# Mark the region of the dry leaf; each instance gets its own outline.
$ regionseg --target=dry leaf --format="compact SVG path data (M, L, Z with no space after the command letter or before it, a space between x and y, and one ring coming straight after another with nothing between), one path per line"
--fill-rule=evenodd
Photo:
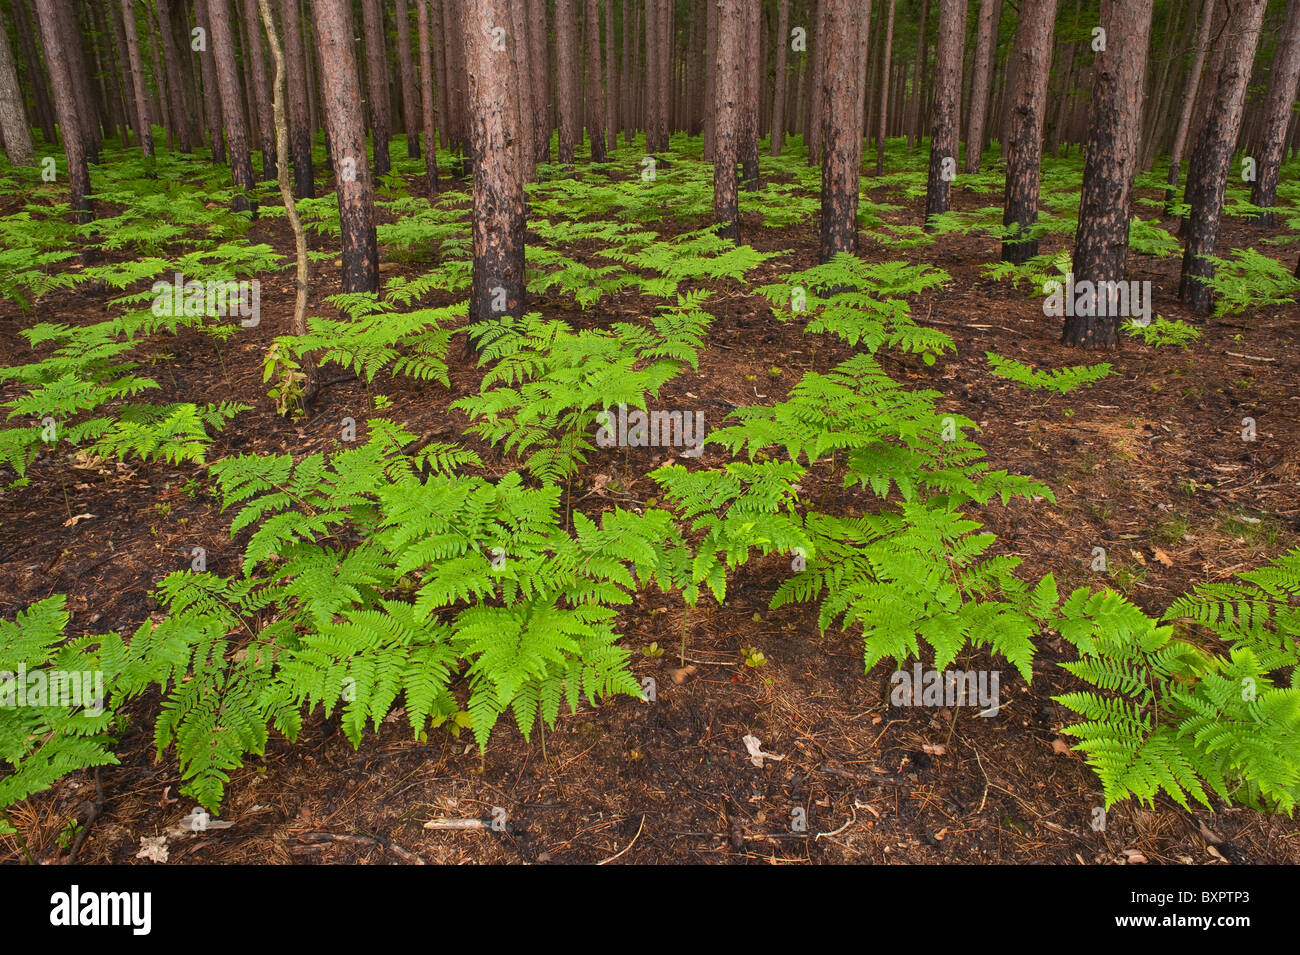
M742 740L750 756L751 762L756 768L763 768L765 759L770 759L776 761L784 760L784 756L764 752L761 748L761 741L753 735L745 735Z
M1122 849L1125 858L1126 864L1148 864L1148 859L1142 853L1134 849Z
M74 526L79 522L86 519L93 519L96 515L89 513L82 513L71 517L61 524L65 527Z
M1166 567L1173 567L1173 560L1166 552L1159 548L1154 548L1154 559Z
M946 746L943 744L923 744L922 749L926 754L934 756L942 756L946 754Z
M697 668L693 665L688 665L681 668L671 668L669 671L670 676L674 683L679 685L683 684L688 677L693 675L697 672Z
M943 841L948 833L948 827L944 827L934 834L934 839L937 841Z
M136 856L137 859L145 859L149 861L160 863L168 863L169 853L166 835L155 837L149 837L141 836L140 841L140 848Z
M1068 754L1070 751L1070 746L1063 738L1058 737L1052 741L1053 752L1057 754Z

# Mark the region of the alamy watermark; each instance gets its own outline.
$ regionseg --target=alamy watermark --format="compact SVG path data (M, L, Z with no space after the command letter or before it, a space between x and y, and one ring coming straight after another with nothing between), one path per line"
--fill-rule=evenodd
M996 716L1000 706L1000 670L963 671L924 669L918 661L911 671L897 670L891 675L891 703L895 706L953 706L979 704L981 717Z
M152 287L154 298L151 311L157 317L198 316L217 317L239 316L243 327L249 328L256 327L260 321L260 280L227 281L223 280L200 281L191 279L187 281L182 273L176 272L172 282L157 280Z
M596 418L600 428L596 436L596 444L602 448L615 447L686 447L683 456L694 457L701 455L704 432L704 411L643 411L638 409L628 410L626 404L620 403L617 412L608 409L598 412Z
M68 671L53 669L41 669L29 671L21 664L17 671L0 671L0 708L25 707L81 707L84 715L91 717L99 716L104 710L104 675L102 671Z
M1043 289L1047 296L1043 304L1043 315L1057 318L1078 316L1115 317L1131 318L1136 325L1145 326L1150 324L1152 316L1152 283L1148 281L1098 281L1084 280L1075 282L1073 273L1068 273L1063 281L1051 280L1044 283Z

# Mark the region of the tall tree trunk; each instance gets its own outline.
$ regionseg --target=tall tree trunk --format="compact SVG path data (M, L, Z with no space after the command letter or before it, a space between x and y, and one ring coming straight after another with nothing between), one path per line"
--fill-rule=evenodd
M523 178L518 167L519 152L514 146L521 132L515 128L519 111L515 101L524 78L513 73L511 59L492 49L493 25L510 22L509 0L460 0L470 99L470 137L474 158L473 207L473 261L469 313L471 323L523 313L525 302L525 217ZM509 35L508 45L523 41L523 37Z
M159 33L162 49L162 63L166 72L169 109L177 147L181 152L188 153L192 151L191 124L187 102L181 54L176 41L174 25L175 21L171 8L171 0L156 0Z
M57 135L55 111L41 63L37 45L36 36L28 6L31 0L13 0L13 9L16 29L26 77L33 94L38 122L46 145L57 145Z
M625 145L631 145L635 137L632 104L637 84L632 71L632 52L635 47L637 39L635 35L635 14L632 0L623 0L623 32L622 59L621 63L622 77L620 84L620 121L624 136ZM705 136L705 157L707 160L707 130Z
M924 102L923 91L923 71L928 65L927 31L930 0L921 0L921 7L918 22L916 53L913 63L912 104L911 124L908 135L908 148L909 154L920 137L924 122L928 104Z
M939 35L936 50L936 83L925 216L927 227L931 217L948 211L950 205L951 183L956 171L958 161L963 50L966 34L967 0L939 0ZM1047 0L1048 4L1055 5L1055 0Z
M239 191L234 198L233 207L239 211L256 211L250 198L254 185L248 131L242 106L242 94L230 17L229 0L207 0L210 31L209 42L214 55L214 61L221 98L223 121L233 180Z
M579 64L575 0L555 0L555 41L557 74L556 78L559 132L558 141L558 161L565 165L573 165L576 143L580 135L577 104Z
M14 165L32 165L34 161L34 150L27 122L22 94L9 44L8 35L0 19L0 131L3 135L4 147L10 163Z
M545 0L528 0L528 29L531 70L533 85L531 98L534 112L533 128L535 140L532 169L539 162L548 163L550 159L550 146L553 111L550 104L547 61L548 53L547 6Z
M419 86L416 80L411 49L410 18L406 0L396 0L396 25L399 67L401 78L401 98L403 110L404 131L406 135L408 158L417 159L421 156L419 139L422 122L421 118Z
M93 44L92 51L101 88L106 85L112 87L107 96L109 117L117 117L123 147L127 148L127 127L133 131L136 143L143 143L144 132L135 103L134 87L131 76L129 56L126 51L126 37L120 7L114 2L104 7L90 8L94 31L106 49L109 62L105 66L100 51L100 43ZM115 63L118 70L116 77L112 68ZM120 84L115 80L120 76Z
M62 132L69 178L69 205L77 214L78 222L87 223L94 217L89 197L89 178L83 124L77 111L79 105L76 98L58 12L56 5L59 0L37 0L36 12L58 119Z
M285 59L290 151L294 174L294 196L298 199L315 197L310 110L307 98L307 63L303 46L296 0L279 0L283 51Z
M222 119L224 113L221 100L221 93L215 65L215 54L211 34L208 0L194 0L198 34L192 35L191 48L197 46L200 57L205 117L210 139L213 160L218 163L226 163L226 153Z
M89 162L98 163L102 147L102 137L100 113L91 87L90 76L83 51L84 41L83 31L70 0L57 0L58 25L64 39L64 50L77 102L78 117L82 125L84 142Z
M758 110L759 100L759 79L756 75L757 47L760 41L759 4L747 2L742 9L745 15L745 30L742 49L747 52L742 59L746 60L742 85L742 108L740 120L740 132L739 152L742 186L747 191L757 191L759 184Z
M1173 203L1180 173L1180 167L1200 83L1209 40L1209 36L1217 0L1204 0L1199 30L1181 110L1170 155L1168 174L1168 188L1165 194L1166 212Z
M120 14L123 27L137 119L137 136L143 155L148 158L154 157L154 148L148 95L145 86L144 73L139 48L138 35L133 0L120 0Z
M604 6L605 26L605 51L604 56L605 78L605 123L608 140L608 149L611 153L617 148L618 118L618 107L617 62L615 41L614 0L605 0Z
M825 262L838 252L853 252L856 247L856 228L862 143L861 128L862 113L858 98L860 78L865 66L861 50L858 0L822 0L825 11L823 93L825 108L822 130L823 158L822 162L819 261Z
M1026 236L1037 217L1043 126L1052 51L1052 30L1057 4L1056 0L1028 0L1022 7L1014 46L1015 78L1015 102L1012 108L1004 201L1004 226L1019 225L1019 237L1013 240L1003 239L1002 260L1021 264L1038 253L1038 241Z
M160 46L161 28L156 18L156 11L151 4L146 4L145 16L146 22L153 34L150 38L149 47L154 85L154 92L151 109L155 111L165 131L168 151L177 151L176 136L178 123L176 117L170 112L169 83L162 66Z
M1064 127L1068 117L1075 64L1078 50L1078 43L1073 36L1078 33L1081 19L1082 0L1075 0L1075 8L1070 37L1061 44L1060 53L1060 60L1065 62L1065 67L1057 97L1057 108L1054 120L1047 132L1046 152L1050 155L1057 155L1061 143L1064 138ZM1068 57L1064 55L1068 51Z
M826 4L829 0L817 0L816 29L812 39L813 43L809 84L810 88L807 114L805 124L805 138L807 146L807 159L810 164L818 164L821 160L823 124L825 112L824 96L825 88Z
M891 60L895 18L896 0L889 0L885 37L883 43L881 78L879 123L877 131L875 174L880 177L883 173L883 163L889 116Z
M436 140L436 106L434 90L434 70L430 29L429 0L415 0L417 8L417 31L419 48L420 84L424 138L424 154L427 184L431 196L436 196L439 191Z
M605 137L605 99L602 83L604 68L601 53L601 31L599 15L600 0L585 0L585 13L584 22L587 41L587 104L586 117L592 162L603 163L608 161Z
M367 84L374 158L374 174L377 179L387 174L391 168L389 145L391 129L382 8L379 0L361 0L365 40Z
M675 129L669 112L672 101L674 60L673 55L674 47L673 0L658 0L658 9L659 19L656 36L660 48L658 58L659 67L657 96L659 105L656 130L656 145L658 151L668 151L670 134Z
M1002 0L980 0L976 48L972 75L965 162L964 171L968 174L978 174L980 168L991 84L993 62L996 45L995 25L996 15Z
M534 107L532 102L533 86L531 77L534 70L532 66L528 27L528 0L508 0L513 20L513 36L509 45L511 53L511 64L518 83L514 100L518 113L517 123L518 137L518 170L523 182L531 181L535 177L536 163L535 144L536 136L533 126L535 120Z
M1191 200L1179 296L1195 312L1208 315L1211 305L1211 289L1201 280L1214 277L1214 265L1205 257L1215 255L1223 200L1233 152L1242 121L1246 90L1268 0L1239 0L1232 11L1221 70L1216 79L1215 94L1204 124L1200 131L1189 169L1188 194Z
M1108 314L1067 314L1063 330L1063 343L1088 348L1106 348L1118 345L1119 316L1113 315L1115 302L1102 295L1103 283L1118 283L1125 280L1131 188L1135 175L1143 89L1144 65L1147 59L1153 0L1102 0L1100 25L1105 31L1106 49L1098 52L1094 61L1090 118L1072 271L1075 283L1093 282L1092 308L1082 310ZM1065 295L1074 295L1074 289L1065 288Z
M257 116L260 143L262 154L262 180L278 180L277 166L278 162L271 96L267 79L267 68L262 36L263 32L258 13L258 0L243 0L243 18L245 29L245 70L251 76L250 91Z
M739 128L742 105L743 62L742 43L745 32L744 0L717 0L717 42L715 72L714 213L718 234L740 244L737 165L739 157Z
M706 7L705 50L705 109L703 135L703 158L707 161L712 161L715 157L716 132L717 82L719 41L718 32L718 5L715 0L707 0Z
M313 20L320 65L320 95L336 179L342 243L342 291L347 292L374 292L378 290L378 257L375 222L374 183L367 158L366 135L357 59L354 51L353 26L349 0L312 0Z
M1276 51L1270 76L1267 97L1263 110L1264 128L1251 201L1256 206L1270 208L1275 205L1277 184L1300 75L1300 0L1290 0L1287 6L1285 24ZM1260 213L1258 221L1265 226L1274 225L1274 212Z
M787 51L790 43L789 14L789 0L779 0L778 17L775 52L775 77L770 140L770 154L775 157L781 156L785 133L785 101L787 93Z

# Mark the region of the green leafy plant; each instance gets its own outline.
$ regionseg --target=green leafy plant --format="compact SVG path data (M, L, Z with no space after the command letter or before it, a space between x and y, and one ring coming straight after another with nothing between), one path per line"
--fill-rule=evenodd
M1101 363L1089 366L1075 366L1047 371L1040 371L1017 361L986 351L986 357L995 375L1015 382L1031 390L1048 390L1058 394L1065 394L1106 377L1111 373L1111 364Z
M1135 337L1139 338L1146 344L1153 347L1180 346L1185 349L1201 339L1201 333L1195 327L1181 320L1170 321L1158 315L1153 321L1146 325L1141 325L1128 319L1124 324L1124 330Z
M1103 783L1107 806L1130 796L1150 805L1161 790L1186 809L1189 796L1209 808L1211 792L1228 802L1292 812L1300 795L1300 687L1279 687L1269 673L1277 651L1262 659L1245 643L1232 646L1227 656L1216 656L1177 636L1172 626L1160 626L1120 595L1107 591L1091 594L1080 588L1061 606L1060 632L1079 649L1080 660L1061 665L1092 689L1058 695L1055 700L1084 718L1063 731L1074 738Z

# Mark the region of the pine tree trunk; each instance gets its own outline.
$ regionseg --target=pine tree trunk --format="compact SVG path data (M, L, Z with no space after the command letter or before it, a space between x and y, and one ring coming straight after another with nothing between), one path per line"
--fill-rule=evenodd
M57 145L57 135L55 111L41 63L33 21L28 6L31 0L13 0L12 4L22 60L27 81L33 93L38 123L46 144L52 146Z
M605 136L605 98L602 83L604 68L601 53L601 32L599 16L600 0L585 0L585 23L587 42L587 104L586 117L592 162L603 163L608 161Z
M1263 111L1264 125L1251 201L1256 206L1270 208L1275 205L1277 184L1298 85L1300 81L1300 0L1290 0L1286 10L1286 18L1270 75L1267 97ZM1270 211L1259 215L1260 225L1274 226L1274 213Z
M408 158L417 159L421 156L419 139L422 122L421 117L419 87L416 80L411 49L410 20L406 0L396 0L396 27L399 65L401 80L401 98L403 109L404 131L406 135Z
M1204 0L1199 30L1181 110L1170 155L1168 174L1168 188L1165 194L1166 212L1173 203L1194 106L1201 83L1201 78L1208 45L1211 26L1214 18L1214 10L1217 0Z
M205 116L210 138L212 158L216 163L226 163L225 141L222 122L223 111L221 99L220 85L218 81L211 33L208 0L194 0L197 29L201 32L193 43L202 41L199 51Z
M565 165L573 165L576 145L580 133L577 114L578 76L579 66L575 0L555 0L555 24L556 64L558 72L556 78L559 128L558 147L558 161Z
M436 105L434 87L434 68L430 30L429 0L415 0L417 11L417 31L419 50L421 103L424 137L424 154L427 184L431 197L439 193L436 139Z
M1046 93L1051 64L1053 23L1056 10L1056 0L1032 0L1023 4L1017 30L1013 57L1015 65L1015 100L1012 108L1004 201L1004 226L1018 225L1020 238L1002 242L1002 260L1021 264L1038 253L1038 240L1026 238L1026 234L1037 218L1043 125L1046 105Z
M789 0L779 0L775 53L775 76L770 139L770 154L775 157L780 156L782 151L785 133L785 103L787 92L787 51L789 47Z
M69 177L69 206L77 215L78 221L84 224L94 217L89 197L90 191L86 147L83 134L83 125L78 112L78 104L61 33L59 12L56 7L58 0L37 0L36 13L58 120L62 133Z
M35 159L33 146L24 108L23 96L9 44L7 32L0 20L0 131L3 135L4 147L11 165L32 165Z
M214 62L221 98L223 122L233 181L238 190L232 207L238 211L255 211L250 196L255 184L251 163L249 135L242 106L242 93L230 16L229 0L207 0L210 31L209 44L214 56Z
M374 292L378 290L378 256L375 225L374 182L367 159L366 134L357 59L354 50L354 32L349 0L312 0L313 19L320 66L320 95L336 179L342 243L342 292Z
M518 114L516 122L519 137L516 145L519 175L525 183L534 179L536 168L535 144L536 134L533 128L535 117L532 99L533 90L532 75L535 71L532 65L528 28L528 0L509 0L509 8L513 18L511 28L513 35L510 39L511 65L518 82L514 99Z
M95 7L90 10L95 31L106 49L108 64L104 64L100 49L101 43L95 43L92 48L96 71L101 87L112 86L107 96L107 117L118 124L120 140L124 149L128 147L127 128L131 130L137 144L143 141L143 130L135 103L134 86L131 77L129 56L126 51L126 38L119 3L112 3L104 7ZM112 69L116 64L117 72Z
M718 33L718 5L715 0L707 0L706 6L705 49L705 109L703 135L703 150L702 155L705 161L712 161L715 156L716 132L717 82L719 40Z
M1090 282L1098 293L1102 283L1124 282L1128 243L1131 187L1135 176L1145 63L1147 59L1153 0L1103 0L1100 25L1106 32L1106 49L1097 53L1094 61L1090 117L1072 272L1075 284ZM1105 294L1092 295L1093 312L1107 311L1106 315L1077 313L1065 318L1062 343L1087 348L1107 348L1118 345L1119 320ZM1066 289L1065 295L1074 294L1074 289Z
M962 66L966 28L967 0L939 0L939 33L936 51L936 83L925 216L927 225L932 217L948 211L950 205L951 183L957 167L959 142ZM1047 0L1053 7L1056 0Z
M658 107L656 123L656 151L668 151L670 132L675 128L670 115L670 107L673 101L674 38L673 17L673 0L658 0L659 21L657 26L656 37L659 45L658 64L658 86L657 95Z
M858 0L822 0L824 15L823 101L825 105L822 133L823 156L822 163L819 262L828 262L837 252L853 252L856 247L856 217L858 204L862 141L860 128L861 110L858 100L859 77L864 67L861 54Z
M926 41L929 12L929 0L921 0L921 6L919 15L916 51L913 67L911 122L908 135L908 148L909 154L920 137L928 105L923 100L923 70L927 67L928 49Z
M250 77L249 90L257 119L259 141L262 154L262 181L278 180L276 141L270 90L268 85L266 59L263 44L263 33L258 12L258 0L243 0L243 24L245 28L245 71Z
M883 44L880 97L880 112L877 133L875 174L880 177L883 173L883 164L889 117L891 61L895 19L896 0L889 0L886 28Z
M151 110L155 111L160 123L164 128L168 151L177 151L176 141L177 121L170 109L169 88L170 84L163 70L161 59L161 29L156 19L156 12L151 5L146 5L146 22L152 34L149 44L152 72L154 80L154 94L151 101Z
M282 42L285 59L288 100L289 144L294 175L294 195L296 199L315 198L310 111L307 98L307 63L303 46L296 0L279 0Z
M718 235L740 244L737 165L739 156L739 129L742 100L743 65L742 42L745 32L744 0L717 0L717 45L715 71L714 214Z
M534 134L533 169L538 162L549 163L553 111L549 99L547 36L547 6L545 0L528 0L528 29L532 82L532 101L534 116L532 127Z
M92 91L89 72L84 55L84 34L70 0L57 0L57 20L63 41L63 47L77 103L78 116L82 125L83 135L88 161L98 164L102 148L101 114Z
M637 39L635 33L635 14L632 0L623 0L623 39L621 69L622 77L620 84L620 121L624 136L624 145L631 145L635 138L632 103L635 95L636 83L632 71L632 52L636 45ZM704 146L707 160L707 131Z
M968 174L979 174L990 95L993 63L996 45L995 26L996 14L1002 0L980 0L976 47L972 78L972 87L967 130L966 157L964 171Z
M523 179L517 161L519 153L513 146L521 133L516 128L518 87L527 79L514 74L510 57L492 49L492 26L510 22L509 0L460 0L470 100L470 137L474 160L473 205L473 262L469 312L471 323L523 313L525 304L524 234L525 220ZM521 36L507 35L507 46L522 41Z
M167 81L168 104L177 148L186 154L192 151L191 125L183 76L183 66L174 31L174 17L170 5L173 0L156 0L159 36L162 49L162 63L166 73Z
M380 0L361 0L365 41L367 85L374 158L374 173L376 180L385 175L391 170L389 143L391 128L383 20Z
M136 116L137 140L145 157L150 158L154 157L154 148L148 95L145 86L143 67L140 55L133 0L120 0L119 11L124 34L127 62L129 66Z
M820 163L822 154L822 138L825 109L824 97L825 89L825 48L826 4L829 0L817 0L816 31L812 38L811 63L809 84L810 88L805 129L805 136L808 152L808 163L813 164Z
M1188 194L1191 199L1179 297L1194 311L1202 315L1210 313L1211 289L1200 280L1213 277L1215 266L1205 257L1215 255L1223 201L1233 153L1242 121L1246 90L1268 0L1240 0L1229 19L1222 67L1216 79L1214 97L1200 132L1189 169Z
M759 7L757 3L746 3L743 7L745 18L742 50L746 51L742 84L742 106L739 134L739 155L741 167L741 184L746 191L756 191L759 186L758 108L759 102L759 80L756 75L757 47L760 41Z
M618 119L618 107L617 62L615 41L614 0L605 0L604 6L605 26L605 49L604 58L605 80L605 123L608 142L608 151L613 152L617 147Z

